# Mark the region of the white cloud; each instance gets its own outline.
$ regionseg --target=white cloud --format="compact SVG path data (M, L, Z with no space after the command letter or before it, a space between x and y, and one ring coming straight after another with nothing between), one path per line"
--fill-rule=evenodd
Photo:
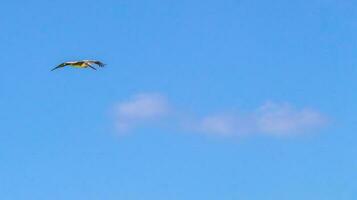
M136 126L150 121L151 122L162 118L168 114L170 109L167 99L163 96L159 94L148 93L146 94L142 94L136 95L127 101L118 104L115 109L116 118L117 124L117 128L121 131L126 131L134 126Z
M305 108L301 109L297 109L287 104L281 104L267 103L260 108L257 115L257 127L260 132L277 135L295 134L304 132L316 128L323 126L327 122L326 117L317 111L312 109Z
M316 110L304 108L298 109L288 104L279 104L270 102L265 104L257 109L244 114L235 113L204 116L195 123L195 129L203 133L221 135L232 136L236 136L250 134L264 134L280 136L305 133L305 132L319 128L326 124L326 117Z
M274 103L270 102L248 112L243 113L233 112L228 113L222 112L219 114L211 114L197 118L193 121L191 117L181 117L173 116L172 108L164 95L147 93L136 95L128 100L120 103L115 107L116 119L116 124L119 131L127 131L138 126L150 124L156 127L158 121L162 123L169 122L182 128L180 125L185 124L186 131L197 132L214 135L225 136L237 136L253 134L261 134L277 136L284 136L304 133L315 130L325 125L327 120L325 116L319 112L313 109L303 108L298 109L286 103ZM184 114L184 111L179 112Z
M198 125L198 130L204 132L214 134L225 135L229 135L233 133L236 129L236 124L237 120L234 117L226 115L214 115L212 116L207 116L201 119Z

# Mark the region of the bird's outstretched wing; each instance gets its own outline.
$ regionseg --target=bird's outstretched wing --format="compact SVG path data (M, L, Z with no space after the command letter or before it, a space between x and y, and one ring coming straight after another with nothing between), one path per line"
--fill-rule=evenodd
M84 61L89 63L90 64L95 64L99 66L100 67L104 67L105 65L105 64L99 61L95 60L84 60Z
M89 64L88 67L92 68L94 70L98 70L96 68Z
M64 67L68 65L69 65L71 64L67 62L63 62L65 63L62 63L56 67L51 70L52 71L56 69Z

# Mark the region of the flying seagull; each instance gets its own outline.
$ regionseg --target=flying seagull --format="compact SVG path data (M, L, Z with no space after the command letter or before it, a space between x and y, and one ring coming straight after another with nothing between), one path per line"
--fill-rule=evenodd
M96 68L92 66L94 64L100 67L104 67L105 64L99 61L95 60L82 60L78 61L71 61L62 63L56 67L51 70L52 71L56 69L66 67L64 66L69 66L77 68L85 68L89 67L93 69L94 70L96 70Z

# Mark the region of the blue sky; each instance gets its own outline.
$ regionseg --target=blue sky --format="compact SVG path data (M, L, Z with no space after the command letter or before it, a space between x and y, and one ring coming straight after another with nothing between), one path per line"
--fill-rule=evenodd
M218 199L273 200L277 199L348 200L357 198L356 121L357 101L357 62L355 52L357 46L356 11L357 3L353 1L322 0L300 1L197 0L167 1L158 0L142 1L87 0L69 1L13 1L0 1L0 48L2 64L0 79L0 199L15 200L65 199L69 200L124 199L135 200L148 199L163 200ZM99 59L107 64L106 68L95 71L66 68L51 72L52 68L62 62L77 59Z

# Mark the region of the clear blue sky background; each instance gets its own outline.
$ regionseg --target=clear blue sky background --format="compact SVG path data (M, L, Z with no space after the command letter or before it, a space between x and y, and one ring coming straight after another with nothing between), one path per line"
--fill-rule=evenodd
M0 84L0 199L13 200L115 200L119 199L136 200L148 199L159 200L218 200L274 200L278 199L295 200L346 200L357 199L357 149L356 144L357 117L357 56L357 2L350 0L271 1L231 0L193 0L169 1L158 0L140 1L131 0L25 1L0 1L0 53L1 61ZM252 109L266 101L288 102L299 107L311 107L325 113L330 119L329 125L317 133L289 138L279 138L259 136L241 140L183 133L179 130L141 129L125 137L116 136L110 114L113 106L120 101L141 92L157 92L167 95L176 105L198 113L207 113L229 108ZM86 59L102 59L108 67L97 71L90 70L66 69L50 72L53 67L65 60Z

